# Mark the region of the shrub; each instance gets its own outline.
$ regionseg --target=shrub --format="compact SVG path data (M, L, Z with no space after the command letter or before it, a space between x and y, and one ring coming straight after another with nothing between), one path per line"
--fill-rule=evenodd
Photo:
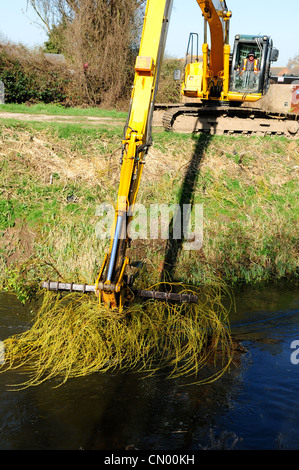
M160 77L156 101L162 103L168 102L169 103L176 103L181 102L181 95L180 91L181 87L181 80L174 80L174 71L177 69L182 69L183 65L183 61L180 59L172 59L166 58L163 63L161 69Z
M67 87L70 80L70 73L65 66L53 63L40 51L30 51L22 46L14 46L9 44L3 45L0 45L0 80L4 83L5 89L5 101L8 103L22 103L27 102L32 103L41 101L47 103L53 102L64 103L67 97Z

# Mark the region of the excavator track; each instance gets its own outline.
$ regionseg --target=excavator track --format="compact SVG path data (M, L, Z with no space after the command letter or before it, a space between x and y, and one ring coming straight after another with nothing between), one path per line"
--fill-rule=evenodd
M274 113L270 113L258 108L248 108L240 106L235 107L223 106L197 106L183 105L179 106L175 105L174 107L165 108L162 119L162 123L164 130L182 133L196 133L201 132L216 135L222 135L226 134L231 135L276 135L285 136L289 138L299 138L299 124L298 115Z

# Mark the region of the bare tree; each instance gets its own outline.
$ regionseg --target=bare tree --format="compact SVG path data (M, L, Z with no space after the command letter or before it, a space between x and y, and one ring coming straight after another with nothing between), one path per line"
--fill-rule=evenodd
M63 30L64 38L64 53L71 63L74 73L73 90L77 96L78 100L82 99L90 104L110 103L114 104L126 97L132 81L132 75L135 49L140 34L141 20L141 13L146 0L27 0L37 14L40 23L49 34L53 29L63 22L66 26Z
M290 69L297 65L299 65L299 54L296 55L292 58L290 58L287 64L287 68Z
M71 19L72 11L68 6L66 0L27 0L27 7L31 6L35 12L38 18L37 22L42 26L45 31L49 34L51 33L53 27L57 26L61 23L63 19Z

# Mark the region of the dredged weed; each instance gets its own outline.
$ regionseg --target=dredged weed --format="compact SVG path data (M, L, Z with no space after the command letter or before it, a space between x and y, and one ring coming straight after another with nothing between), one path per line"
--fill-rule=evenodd
M175 378L183 375L192 377L192 382L205 383L216 380L228 369L233 356L227 310L223 307L221 299L221 287L210 287L199 292L199 304L179 304L150 300L143 302L136 300L121 313L117 309L113 310L98 302L95 296L91 297L74 293L63 295L51 292L44 293L41 305L36 314L34 323L28 331L12 336L5 341L5 363L0 371L17 370L28 375L28 379L16 388L40 385L43 381L55 378L61 384L65 383L69 378L110 371L142 371L146 376L161 371L166 371L168 378ZM203 377L200 373L207 365L213 372ZM191 292L189 288L182 286L176 286L178 292Z

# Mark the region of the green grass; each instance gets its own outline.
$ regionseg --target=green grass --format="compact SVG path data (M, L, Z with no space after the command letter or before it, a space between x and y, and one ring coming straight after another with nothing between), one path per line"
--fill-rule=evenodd
M132 260L144 260L146 268L142 270L137 281L142 285L154 284L162 274L161 265L166 259L171 260L170 274L175 280L198 286L213 280L216 272L229 284L250 283L297 276L298 262L298 182L296 174L299 150L298 141L289 141L283 138L235 137L207 137L158 132L153 134L154 142L147 159L137 201L143 204L180 203L203 204L204 218L204 243L200 252L187 252L171 240L167 248L166 241L134 241L129 253ZM119 162L122 134L122 127L90 127L79 124L65 124L37 122L26 123L10 120L2 122L0 127L2 143L0 162L2 189L0 196L0 235L0 253L1 281L4 286L11 269L18 267L18 260L14 258L14 266L7 265L7 234L24 226L35 234L29 260L21 258L22 276L35 283L59 273L66 280L93 283L110 242L96 239L95 232L97 222L96 209L101 202L115 204L119 181ZM10 243L9 251L20 252L16 243Z
M62 123L52 122L32 121L28 123L14 119L1 119L1 125L7 128L17 130L16 139L18 131L27 131L33 133L45 130L54 137L55 136L61 139L68 139L71 146L80 147L80 151L83 153L86 146L86 142L93 141L100 139L104 143L106 139L110 140L112 137L118 145L123 137L123 125L109 126L101 125L93 126L87 123L82 123L78 122L74 123Z
M16 104L0 104L0 111L4 111L17 113L38 114L54 115L67 116L81 116L104 117L117 118L124 119L128 113L114 109L109 110L96 107L83 108L75 107L73 108L65 107L59 104L49 104L41 103L29 105L25 104Z

